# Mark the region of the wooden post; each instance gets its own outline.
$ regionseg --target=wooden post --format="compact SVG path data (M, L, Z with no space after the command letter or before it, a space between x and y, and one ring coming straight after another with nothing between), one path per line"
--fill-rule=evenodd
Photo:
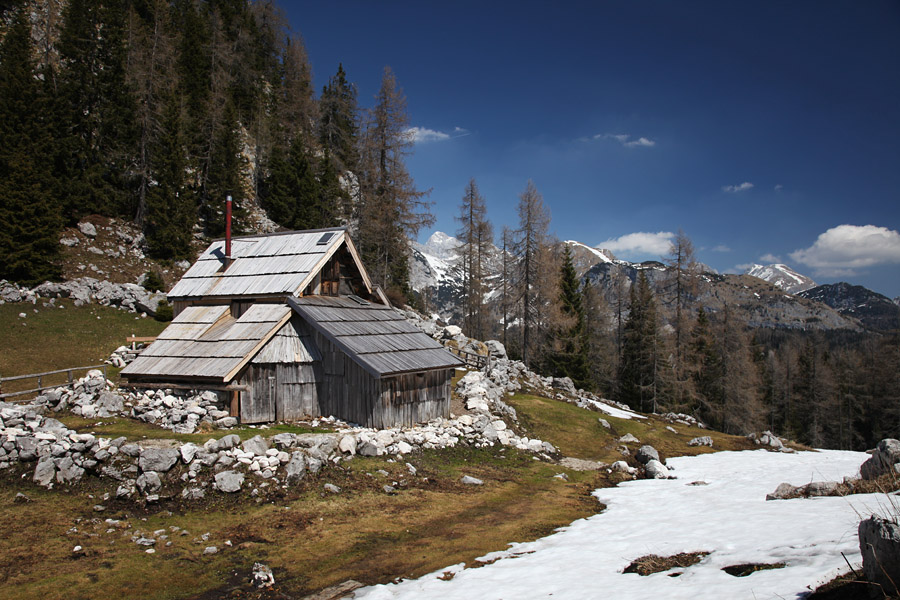
M68 385L72 387L73 381L73 373L71 369L70 368L67 372Z
M39 395L42 391L42 376L38 376L38 393Z

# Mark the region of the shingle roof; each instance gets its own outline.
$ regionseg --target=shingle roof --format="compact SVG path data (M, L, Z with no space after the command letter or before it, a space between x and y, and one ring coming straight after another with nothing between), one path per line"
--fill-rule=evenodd
M139 377L156 376L167 378L208 378L227 382L258 350L266 342L288 323L292 310L284 304L257 304L252 306L237 320L230 316L230 307L226 305L204 306L193 306L185 308L160 335L155 342L122 371L122 375Z
M219 240L212 243L167 295L171 298L230 297L293 294L301 291L328 257L332 255L343 242L350 243L343 228L326 229L234 238L232 242L232 263L223 271L225 240Z
M430 337L406 320L400 313L384 305L360 302L348 297L307 296L288 300L291 307L312 326L339 347L376 378L403 373L460 367L463 362Z

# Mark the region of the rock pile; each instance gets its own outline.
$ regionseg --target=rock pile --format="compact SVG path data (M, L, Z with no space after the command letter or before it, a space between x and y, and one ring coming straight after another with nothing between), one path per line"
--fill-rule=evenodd
M793 452L794 450L784 445L784 441L771 432L767 430L761 433L752 433L747 435L747 438L756 444L770 449L788 453Z
M139 285L130 283L119 284L88 277L83 277L59 283L45 282L32 289L23 288L5 280L0 280L0 303L27 302L35 305L40 298L54 299L59 298L68 298L74 301L75 306L82 306L93 302L105 306L110 306L136 313L155 314L159 301L165 298L165 294L149 292Z

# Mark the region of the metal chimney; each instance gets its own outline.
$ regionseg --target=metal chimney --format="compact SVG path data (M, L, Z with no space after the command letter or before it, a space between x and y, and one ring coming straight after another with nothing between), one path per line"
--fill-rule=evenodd
M232 214L232 198L229 194L226 198L226 205L225 224L226 232L225 249L224 268L227 269L230 265L232 261L232 250L231 246L232 238L231 228Z

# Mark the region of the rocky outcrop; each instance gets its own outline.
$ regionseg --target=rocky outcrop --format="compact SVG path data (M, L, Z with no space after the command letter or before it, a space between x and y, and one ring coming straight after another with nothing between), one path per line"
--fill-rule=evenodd
M860 472L862 479L869 480L876 479L887 473L900 474L900 441L888 438L880 441L869 459L861 465Z
M40 298L54 299L65 298L73 300L75 306L81 306L92 303L119 308L130 312L154 315L160 301L165 298L165 294L149 292L139 285L131 283L113 283L89 277L84 277L59 283L53 282L45 282L32 289L22 288L5 280L0 280L0 302L29 302L35 305Z
M873 516L860 522L858 529L860 549L863 559L863 570L867 581L873 585L869 585L869 594L871 598L894 598L900 594L900 526L894 521L877 516Z

